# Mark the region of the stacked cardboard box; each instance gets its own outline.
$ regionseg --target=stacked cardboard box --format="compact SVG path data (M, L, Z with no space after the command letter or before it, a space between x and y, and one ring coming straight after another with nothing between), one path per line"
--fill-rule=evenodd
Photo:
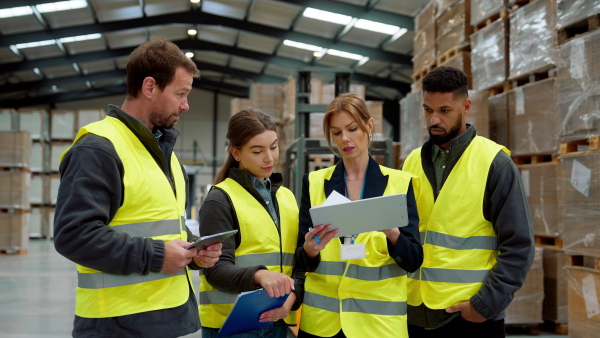
M463 48L469 45L469 38L472 32L472 27L470 24L470 0L459 0L441 12L436 20L436 47L438 58L448 51L454 48Z
M563 201L560 181L561 177L561 165L557 162L548 162L546 163L519 165L522 181L528 201L533 224L533 231L535 235L555 238L561 236L564 232L564 225L562 220L564 203Z
M47 113L45 110L37 109L18 109L18 120L19 130L29 132L32 140L48 140L49 137L47 125Z
M72 140L76 135L78 130L76 118L77 112L73 110L55 110L50 110L50 136L51 140Z
M23 253L27 251L29 240L28 230L29 218L29 213L15 212L10 213L0 213L0 250L9 253L13 251L17 251Z
M557 64L557 77L558 89L557 93L558 111L558 120L560 124L560 140L567 141L583 138L594 135L600 135L600 49L596 47L600 46L600 29L572 40L559 47Z
M534 324L543 322L542 315L542 305L544 296L544 292L542 287L543 283L543 249L536 246L533 262L523 285L521 289L514 294L514 298L506 310L505 324Z
M488 98L489 123L489 133L490 139L504 146L508 146L508 102L506 93L502 93Z
M427 132L423 130L425 123L422 102L422 92L408 93L400 102L400 119L401 131L400 135L401 143L401 153L400 158L403 160L415 149L422 145L426 138Z
M508 61L508 43L507 32L508 22L506 19L500 18L470 36L472 50L471 55L472 67L471 67L473 86L474 90L480 90L490 88L501 84L507 79Z
M581 0L577 1L567 0L557 0L557 28L559 29L586 19L587 18L596 14L600 13L600 0Z
M569 338L585 338L596 337L600 331L600 312L599 308L600 298L600 272L599 270L576 266L568 266L568 311L569 333Z
M438 5L436 1L430 1L429 4L420 11L415 18L415 36L413 40L413 74L414 72L413 78L421 78L421 71L435 64L437 54L435 49L436 33L435 19L437 7Z
M8 131L13 130L13 119L16 115L16 110L9 108L0 108L0 131Z
M246 109L250 109L251 108L251 104L249 99L239 98L235 98L230 101L231 110L230 108L231 114L232 116L241 111Z
M279 124L283 108L284 98L282 84L257 83L253 83L251 87L250 96L251 107L255 107L271 117L272 121Z
M485 90L479 91L469 90L469 97L472 102L471 109L466 118L467 123L474 125L477 131L477 135L489 138L489 119L488 100L489 92Z
M554 78L544 80L528 84L510 91L508 93L509 133L509 141L507 145L511 150L513 156L539 154L554 154L558 153L558 143L556 135L558 134L558 126L556 105L550 103L556 101L556 82Z
M486 20L486 19L494 17L507 9L507 5L506 0L471 0L471 25L475 27Z
M562 188L565 202L563 223L569 227L563 236L565 253L571 253L600 257L600 228L599 224L600 216L600 151L591 151L589 152L579 152L561 155L561 164Z
M537 0L518 9L509 15L510 24L509 49L509 79L515 79L531 73L552 67L555 63L554 56L554 52L557 46L557 39L554 29L556 25L556 0Z
M544 285L543 319L558 324L564 324L568 322L567 273L565 266L565 255L563 250L544 248L543 257Z

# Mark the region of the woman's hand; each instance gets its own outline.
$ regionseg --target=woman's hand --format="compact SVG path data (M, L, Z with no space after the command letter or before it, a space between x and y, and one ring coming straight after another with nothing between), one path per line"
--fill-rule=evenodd
M278 308L267 311L261 314L259 318L259 322L268 322L275 321L286 318L288 316L291 309L296 300L296 296L295 293L290 293L284 305Z
M255 272L254 279L255 284L263 287L267 292L270 297L280 297L291 292L294 288L294 280L285 274L271 271L262 269L264 270L258 270Z
M400 234L401 234L399 228L390 228L392 229L381 230L379 231L383 232L394 247L397 245Z
M310 259L314 258L318 255L320 251L324 249L329 242L339 233L339 229L331 230L332 225L328 224L329 225L319 225L309 230L305 236L304 249L306 254ZM314 237L318 235L319 241Z

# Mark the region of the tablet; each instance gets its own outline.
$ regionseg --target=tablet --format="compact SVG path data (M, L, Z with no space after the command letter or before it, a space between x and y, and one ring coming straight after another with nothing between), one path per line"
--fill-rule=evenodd
M193 247L197 248L198 250L202 250L211 245L216 243L223 242L227 238L237 233L239 230L233 230L211 235L205 236L199 238L185 249L190 249Z

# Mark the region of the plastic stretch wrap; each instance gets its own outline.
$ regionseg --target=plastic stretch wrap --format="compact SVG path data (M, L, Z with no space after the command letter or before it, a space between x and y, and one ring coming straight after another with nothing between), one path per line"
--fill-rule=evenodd
M13 109L7 108L1 108L0 111L0 131L8 131L13 130L13 116L15 116L17 112Z
M600 0L557 0L557 28L561 28L583 20L592 15L600 13Z
M568 322L567 278L567 273L565 267L565 255L563 250L559 250L544 248L543 257L544 285L543 319L555 323L564 324Z
M440 65L441 66L453 67L462 71L467 75L468 84L468 88L472 90L471 71L471 52L459 52L453 56Z
M553 154L558 152L558 143L557 136L558 130L557 109L555 104L556 100L556 80L552 78L518 87L508 92L509 130L509 143L512 156L540 154Z
M66 142L53 142L50 146L50 170L54 172L58 172L59 171L60 159L61 154L69 148L71 147L72 143Z
M19 130L29 132L32 139L38 140L43 139L49 139L48 126L46 119L47 112L45 110L33 109L18 109L18 118Z
M556 24L556 15L555 0L536 0L510 14L509 59L509 79L513 79L537 71L547 68L555 63L553 54L556 49L557 43L556 33L554 31Z
M506 0L471 0L471 25L475 26L496 14L500 13L503 10L507 9Z
M413 40L413 45L414 55L418 55L422 53L435 47L436 43L435 38L435 25L433 22L427 26L422 29L415 32L415 36Z
M437 3L436 1L430 1L415 17L415 28L414 26L415 31L421 30L427 26L434 23L436 15Z
M505 146L510 149L508 142L508 118L507 97L506 93L502 93L488 98L489 126L489 138L497 143Z
M532 265L522 287L514 294L514 298L506 310L505 324L534 324L543 322L542 317L542 305L544 296L543 285L543 249L536 246Z
M436 3L436 12L435 17L438 18L446 11L455 4L464 0L433 0L431 1Z
M472 31L469 14L470 12L469 1L461 0L445 11L436 21L436 47L438 55L442 54L447 51L456 46L463 46L468 44L470 35Z
M486 89L503 83L507 79L508 59L507 19L498 19L491 24L472 34L470 38L472 51L471 56L471 65L473 89L478 90Z
M547 163L522 165L518 166L527 198L533 223L533 231L535 235L549 237L560 237L563 233L563 202L561 190L561 165L557 162L551 162Z
M568 267L567 273L568 277L568 312L569 334L569 338L587 338L596 337L600 331L600 271L581 267Z
M577 254L600 257L600 228L599 224L600 216L600 151L590 151L561 155L561 163L562 187L564 198L564 214L563 219L566 230L563 237L564 250L568 254Z
M557 62L557 73L558 93L557 98L560 129L559 135L563 142L600 134L600 29L579 38L571 40L559 48L559 56Z
M423 128L425 125L424 113L423 111L422 92L416 92L407 94L400 102L400 122L401 154L400 158L403 160L415 149L421 146L426 139L427 135L423 135Z
M2 131L0 134L0 167L30 167L31 163L32 143L29 132L23 131Z
M418 55L414 56L412 60L413 62L413 69L415 73L416 73L430 66L435 63L436 59L436 50L437 49L433 48L432 49L425 51Z
M8 171L0 171L0 209L23 209L27 210L30 209L30 197L31 177L31 173L23 171L17 171L12 170Z
M0 213L0 250L28 250L29 236L28 227L30 214L28 213Z
M74 139L79 129L76 126L76 111L64 110L50 110L51 125L50 134L51 139Z
M282 115L284 102L283 85L281 84L254 83L251 85L250 96L250 102L251 106L261 110L264 113L270 116L273 122L279 123Z
M477 91L469 90L469 98L471 99L472 103L470 112L467 115L466 122L474 125L477 131L477 135L489 138L489 122L488 99L488 91Z

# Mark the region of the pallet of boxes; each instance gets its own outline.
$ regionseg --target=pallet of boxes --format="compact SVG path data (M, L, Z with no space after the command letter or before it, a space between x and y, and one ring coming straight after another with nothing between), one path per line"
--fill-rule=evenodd
M575 7L570 1L557 0L558 19L557 30L559 44L557 64L557 98L560 147L561 185L564 201L563 221L567 230L563 236L566 271L568 278L568 316L570 337L595 337L600 331L600 156L600 47L600 1L596 0L579 1Z
M25 131L2 130L0 134L0 254L27 254L29 239L28 230L30 211L30 204L29 200L31 176L30 165L31 148L32 144L30 134ZM17 114L13 109L2 109L2 114Z

